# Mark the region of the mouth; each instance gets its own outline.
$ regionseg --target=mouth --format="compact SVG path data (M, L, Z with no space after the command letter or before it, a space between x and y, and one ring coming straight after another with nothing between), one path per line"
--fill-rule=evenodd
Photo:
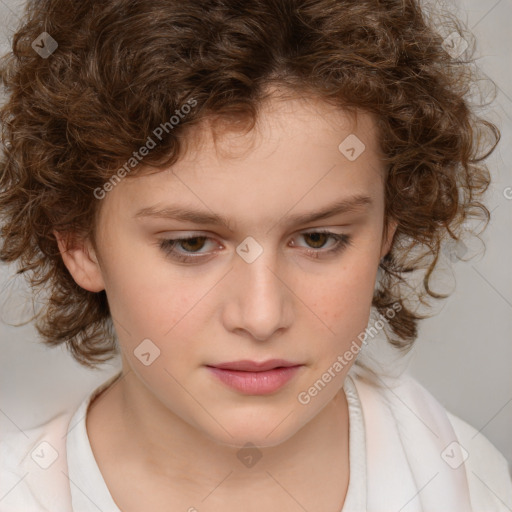
M287 368L295 366L300 366L300 363L296 363L281 359L272 359L265 361L259 362L248 360L242 360L211 365L208 366L220 369L227 370L254 372L262 372L278 368Z
M275 359L262 362L258 362L246 360L230 362L206 366L219 380L229 387L244 394L261 395L273 393L280 389L295 376L300 368L304 366L302 364L279 359Z

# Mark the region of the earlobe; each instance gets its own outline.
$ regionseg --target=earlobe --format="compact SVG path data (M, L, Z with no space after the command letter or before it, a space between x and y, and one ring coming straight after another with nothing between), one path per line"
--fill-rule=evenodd
M98 260L93 247L89 240L79 239L72 235L60 233L52 231L56 238L61 256L65 265L73 278L78 285L86 290L93 292L98 292L105 289L103 278Z

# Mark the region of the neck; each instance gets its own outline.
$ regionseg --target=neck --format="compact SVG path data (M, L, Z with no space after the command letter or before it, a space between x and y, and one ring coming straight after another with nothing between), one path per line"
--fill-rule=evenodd
M247 449L220 443L205 434L173 412L154 396L133 371L129 371L90 407L89 419L93 420L93 413L98 418L96 430L91 423L91 429L101 433L96 439L97 461L101 460L101 450L109 455L102 458L106 466L108 458L132 469L147 480L169 486L169 482L189 496L206 496L215 489L215 495L208 501L219 500L219 505L232 501L233 497L239 495L259 497L273 488L278 494L286 493L309 510L315 510L322 497L328 504L343 502L348 486L349 475L348 452L348 406L343 389L310 421L290 438L276 446ZM313 504L313 509L306 507L307 503Z

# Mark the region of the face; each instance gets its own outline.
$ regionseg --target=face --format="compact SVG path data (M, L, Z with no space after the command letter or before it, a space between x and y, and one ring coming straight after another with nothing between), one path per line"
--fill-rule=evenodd
M354 359L340 366L334 364L358 339L367 326L379 261L388 250L393 229L384 240L384 169L380 159L374 120L364 113L353 117L315 100L289 99L267 102L253 131L246 134L224 132L215 144L209 130L204 126L179 162L166 170L125 178L102 200L94 257L98 263L87 271L105 288L121 348L125 370L132 370L142 390L171 418L178 419L218 442L242 447L248 440L263 447L283 443L313 419L337 394ZM211 368L224 363L242 361L264 362L273 359L285 360L269 366L292 365L287 369L252 372ZM330 369L330 378L322 389L311 395L309 389Z

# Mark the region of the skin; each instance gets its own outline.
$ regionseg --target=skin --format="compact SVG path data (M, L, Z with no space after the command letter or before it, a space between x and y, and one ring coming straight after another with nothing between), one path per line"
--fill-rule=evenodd
M102 201L95 244L88 240L66 245L59 234L59 244L64 262L78 284L89 291L106 290L122 353L123 376L90 405L86 423L93 452L114 500L124 512L134 510L261 510L320 511L339 510L344 502L349 479L348 448L348 407L342 388L349 364L305 406L298 401L299 393L309 389L366 328L380 259L389 251L395 229L391 224L384 233L384 167L381 161L374 120L367 114L348 115L315 99L274 97L264 105L255 127L250 133L224 132L215 145L207 123L190 139L187 152L172 168L123 179ZM291 381L271 395L241 395L216 378L204 365L244 359L260 361L280 357L303 365ZM232 233L226 224L202 225L165 218L135 216L141 208L186 207L227 217ZM358 194L370 197L371 203L315 222L290 222L290 216L311 213ZM191 265L176 260L158 245L163 239L195 236L211 237L175 246L175 252L204 254ZM351 133L365 143L365 151L352 162L337 147ZM250 235L264 251L254 262L248 263L237 254L236 247ZM149 366L143 365L133 352L148 337L161 353ZM249 469L236 456L248 441L257 446L262 459ZM326 252L337 244L331 237L306 235L320 229L350 236L350 243L336 253Z

